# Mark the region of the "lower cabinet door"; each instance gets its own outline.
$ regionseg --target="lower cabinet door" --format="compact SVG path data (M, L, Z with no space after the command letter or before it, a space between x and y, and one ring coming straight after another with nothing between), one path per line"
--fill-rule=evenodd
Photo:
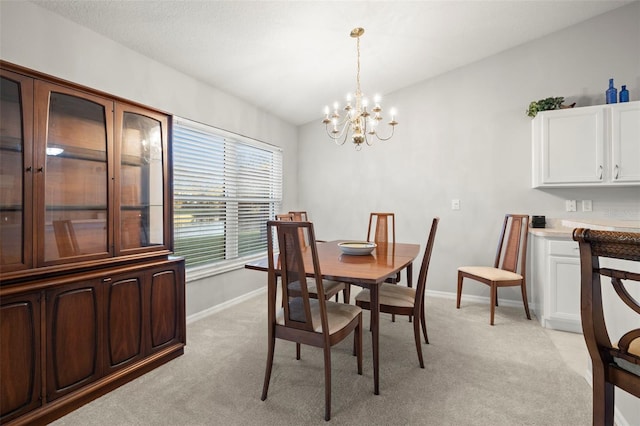
M116 370L142 358L146 349L143 345L143 296L144 274L139 273L127 276L117 276L103 279L106 295L106 319L105 323L106 345L106 365L107 373Z
M91 280L62 286L47 292L47 360L47 397L49 401L58 398L83 386L101 377L102 353L102 331L101 327L102 307L101 284L100 280Z
M0 369L0 423L4 423L40 406L42 402L41 395L41 349L40 292L15 296L3 297L0 307Z
M184 267L180 262L150 271L150 312L149 316L150 336L150 351L154 352L172 344L185 342L184 280Z

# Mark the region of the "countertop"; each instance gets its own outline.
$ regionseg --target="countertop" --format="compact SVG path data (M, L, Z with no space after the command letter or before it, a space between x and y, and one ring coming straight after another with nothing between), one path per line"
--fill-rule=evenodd
M640 232L640 220L601 219L560 219L546 218L546 228L534 228L530 227L529 231L532 235L544 237L572 238L572 233L575 228L585 228L599 230L607 230L627 232Z

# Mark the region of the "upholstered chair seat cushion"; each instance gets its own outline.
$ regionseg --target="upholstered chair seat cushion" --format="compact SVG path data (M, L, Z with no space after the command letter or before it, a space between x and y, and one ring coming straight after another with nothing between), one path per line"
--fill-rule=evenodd
M462 267L459 267L458 270L459 271L477 276L493 281L506 281L521 280L523 277L519 274L497 268L485 266L466 266Z
M323 280L324 292L327 294L332 293L335 288L344 286L344 283L338 281L328 280ZM307 278L307 289L309 293L314 294L318 294L315 279L311 278ZM300 286L297 281L289 284L289 290L300 290Z
M640 338L637 338L631 342L628 349L628 352L623 355L628 359L625 359L614 355L614 361L619 367L632 373L640 377Z
M380 305L384 305L402 307L412 308L414 305L416 291L414 288L410 288L393 284L382 284L379 290L379 301ZM366 289L357 294L356 301L370 303L370 291Z
M329 330L330 334L344 327L358 315L362 312L361 308L353 305L326 301L326 306ZM314 332L322 333L322 328L319 301L316 299L309 300ZM299 318L304 319L304 307L302 302L302 298L296 298L290 302L291 318L294 319ZM277 313L275 322L279 325L285 325L284 310L282 307Z

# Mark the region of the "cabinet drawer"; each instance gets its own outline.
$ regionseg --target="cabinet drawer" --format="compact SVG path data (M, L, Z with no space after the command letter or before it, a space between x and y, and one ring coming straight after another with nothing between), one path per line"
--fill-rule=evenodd
M549 241L549 254L552 255L570 256L575 257L579 257L579 250L577 242L571 241Z

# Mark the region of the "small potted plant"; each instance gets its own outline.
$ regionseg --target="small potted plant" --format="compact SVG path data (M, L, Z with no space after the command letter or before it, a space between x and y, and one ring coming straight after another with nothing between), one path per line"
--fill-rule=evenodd
M575 105L575 103L567 106L561 104L564 102L564 97L549 97L541 100L531 102L527 111L527 115L532 118L536 116L538 112L542 111L559 109L568 108L573 108Z

